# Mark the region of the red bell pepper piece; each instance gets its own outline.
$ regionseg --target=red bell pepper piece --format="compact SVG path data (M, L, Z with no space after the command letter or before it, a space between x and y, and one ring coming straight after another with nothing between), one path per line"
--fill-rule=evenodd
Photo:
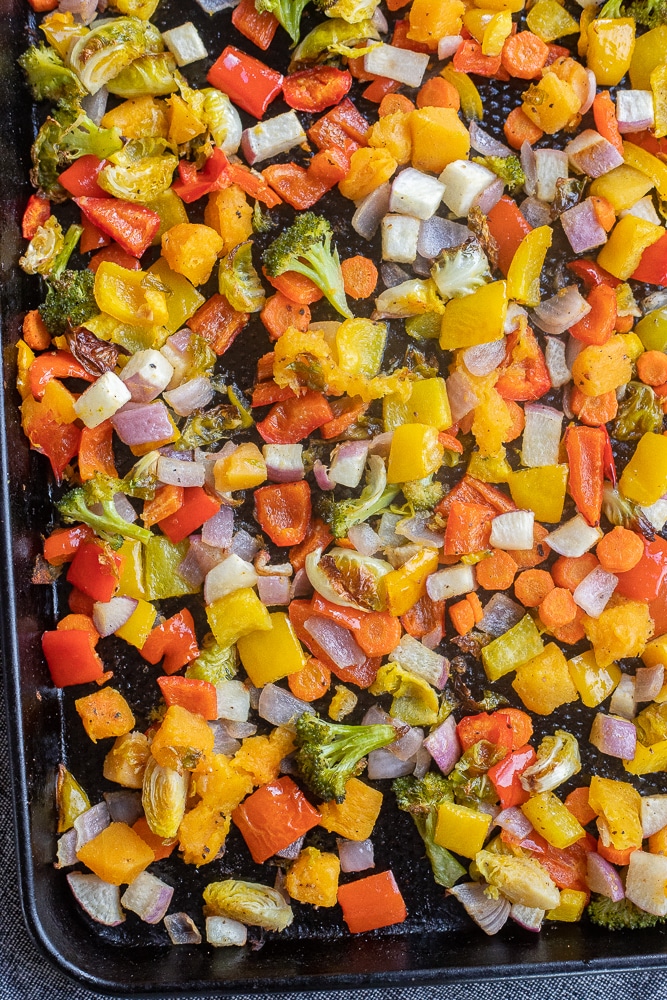
M483 740L510 751L512 747L513 733L507 719L502 717L497 713L491 714L484 712L473 716L465 716L457 725L457 734L464 751Z
M587 867L587 854L596 850L596 841L589 833L568 848L560 849L553 847L540 835L534 832L524 839L519 839L503 829L500 839L512 846L518 846L533 853L549 874L558 887L588 892L586 877Z
M289 558L295 572L304 568L306 556L320 548L325 550L334 539L329 526L319 518L314 518L311 522L304 540L297 545L290 548Z
M607 141L611 142L619 153L623 156L623 141L619 129L615 105L608 90L604 90L595 95L592 107L596 129Z
M337 438L350 428L367 410L369 404L358 398L345 396L331 401L330 405L334 414L334 418L319 429L321 437L327 440Z
M206 301L188 321L188 325L191 330L204 338L216 355L220 356L226 352L247 324L249 320L249 314L235 311L225 296L216 292L211 298Z
M208 721L213 721L218 718L217 701L217 695L215 685L208 681L177 676L162 676L157 678L157 682L161 690L166 706L177 705L186 709L192 713L200 715Z
M642 601L653 601L667 592L667 541L657 536L652 542L645 541L645 551L639 562L632 570L617 574L619 582L616 591L619 595L629 598ZM660 633L656 628L656 635Z
M320 823L321 815L308 801L303 793L290 777L286 776L272 781L258 789L244 800L232 813L232 819L240 831L255 863L262 863L297 840Z
M32 194L29 199L22 218L22 235L25 239L32 240L36 233L39 227L43 226L49 218L51 214L51 204L48 199L38 194Z
M291 162L286 164L273 164L263 170L263 177L278 193L284 201L301 211L312 207L326 192L330 190L346 176L349 169L349 160L345 151L338 149L324 149L315 154L307 169Z
M269 186L264 179L240 163L230 163L227 170L230 183L235 183L249 196L266 204L268 208L276 207L282 203L281 199Z
M85 542L92 541L95 537L92 529L88 525L80 524L68 528L56 529L50 536L45 539L43 550L44 559L52 566L59 566L72 561L79 547Z
M140 257L150 246L161 224L160 215L143 206L114 198L102 198L84 196L73 200L94 225L117 242L127 253L135 257Z
M604 478L615 486L617 482L617 473L611 440L606 425L602 424L601 427L605 435L604 464Z
M361 933L403 922L408 915L402 895L391 870L362 878L338 887L338 900L343 913L343 917L350 933Z
M81 253L87 253L108 246L111 242L110 238L87 219L87 217L81 212L81 224L83 231L79 243L79 249Z
M307 132L309 140L319 149L327 149L336 148L342 150L348 159L361 146L348 136L341 127L325 115L314 124Z
M220 510L220 502L208 495L202 487L185 487L183 502L179 509L172 514L158 522L159 527L172 543L182 542L187 536L194 532Z
M293 482L273 484L256 489L254 493L255 517L262 530L276 545L289 546L298 544L305 538L311 519L311 500L310 485L304 480Z
M170 675L175 673L198 656L200 651L197 642L192 614L185 608L152 630L140 651L142 657L148 662L155 665L165 658L162 665L164 673Z
M179 165L179 177L172 183L172 190L185 202L189 204L212 192L229 186L231 182L227 174L229 162L224 152L220 148L216 147L202 169L198 171L193 163L181 159Z
M43 453L50 461L54 475L59 484L62 480L63 472L69 463L79 451L81 435L81 429L74 424L60 424L50 412L40 413L29 421L24 422L24 430L30 442L31 447Z
M430 54L431 51L427 45L413 40L408 37L408 33L410 29L410 22L406 19L401 19L394 22L394 28L391 43L392 46L425 54Z
M103 248L92 257L87 267L95 274L101 263L106 262L111 262L129 270L138 270L142 267L140 261L135 257L128 254L121 246L116 243L113 243Z
M501 368L502 373L495 386L497 392L506 400L521 401L531 401L541 398L551 387L551 381L543 353L531 329L527 327L524 331L517 331L507 336L507 350L511 359L507 367ZM513 360L517 354L520 360Z
M95 601L93 599L76 588L72 588L68 597L68 606L72 614L81 615L85 615L91 618L93 614Z
M491 522L496 514L488 506L480 503L473 503L454 501L449 507L444 550L446 555L462 555L482 551L488 547L491 530Z
M268 11L258 12L255 6L254 0L241 0L232 15L232 23L237 30L259 48L264 51L269 48L274 37L279 23L276 17Z
M350 72L330 66L318 66L288 75L283 82L283 96L286 103L293 109L310 113L322 112L325 108L339 104L351 88L352 78Z
M667 233L643 252L640 262L632 276L633 280L662 286L667 285Z
M280 93L283 82L283 76L256 59L233 46L227 46L208 72L207 79L215 87L227 94L234 103L256 118L261 119L269 105Z
M567 263L566 267L584 282L585 287L589 290L599 285L603 284L613 288L617 287L622 282L601 267L595 262L585 258L581 258Z
M58 630L45 632L42 637L42 649L55 687L62 687L87 683L102 679L104 672L104 666L96 651L91 633L86 630Z
M504 194L497 204L488 214L488 221L491 234L498 244L498 266L502 273L506 276L515 253L524 237L532 230L532 226L526 220L514 200Z
M415 638L420 639L437 629L444 633L444 617L446 605L445 601L434 601L425 593L410 610L400 618L401 625L408 634Z
M71 196L76 197L86 196L107 199L112 197L98 185L97 179L100 172L105 166L107 162L91 154L79 158L58 177L59 182Z
M569 428L565 437L565 443L569 465L569 482L568 489L577 509L592 527L599 523L603 494L606 439L605 434L597 427L578 426Z
M451 507L455 502L484 504L492 513L494 517L497 513L507 513L518 509L511 499L491 484L484 483L466 475L459 482L436 506L435 511L448 518Z
M367 135L369 127L369 122L358 110L354 104L349 98L345 98L338 106L329 111L325 117L342 129L348 137L362 146L368 145Z
M317 642L304 627L305 621L314 616L314 611L310 601L302 600L293 600L289 607L289 617L298 639L314 656L328 667L334 675L345 683L350 683L364 689L369 687L375 680L381 661L381 657L369 657L362 665L343 668L336 665L326 652Z
M401 625L398 619L385 612L366 612L332 603L316 592L312 600L312 608L313 614L330 619L353 633L355 639L362 650L369 657L385 656L392 652L399 643L401 635Z
M78 548L67 574L67 581L79 590L96 601L106 603L110 601L118 586L124 561L123 557L111 550L109 546L96 541L82 543Z
M501 55L491 56L483 54L482 45L473 38L463 40L455 53L452 62L454 69L459 72L471 73L486 77L493 77L500 76L501 64Z
M31 394L36 400L41 400L48 382L55 378L65 378L70 377L77 378L90 382L95 381L95 377L88 373L84 367L78 362L69 351L59 351L46 352L37 356L30 366L28 373Z
M521 805L529 799L531 795L521 786L520 775L536 761L536 754L533 748L527 745L513 752L489 769L487 773L499 797L503 809Z
M283 387L278 386L272 379L270 381L259 383L254 386L252 392L252 408L269 405L284 401L291 398L295 398L295 393L289 386Z
M617 301L615 289L606 284L601 283L591 289L587 297L587 301L591 308L587 314L569 329L570 334L585 345L603 346L610 339L616 329L617 313Z
M401 84L393 79L382 77L376 77L362 93L363 97L370 102L380 104L384 97L400 90Z
M512 743L511 748L513 751L524 747L532 737L534 732L532 722L528 713L513 707L506 707L496 710L494 715L506 719L508 724L512 731Z
M258 431L266 443L277 444L298 443L318 428L333 418L333 413L327 399L321 392L309 391L302 396L289 399L274 405L265 419L256 425Z

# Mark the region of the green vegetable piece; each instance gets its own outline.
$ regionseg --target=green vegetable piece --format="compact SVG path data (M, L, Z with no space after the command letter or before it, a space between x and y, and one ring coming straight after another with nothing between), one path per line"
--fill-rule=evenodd
M602 510L606 518L611 524L628 528L642 533L649 541L653 541L655 532L652 524L644 513L640 505L633 501L626 498L620 491L610 483L604 482Z
M235 646L227 647L221 647L210 633L204 640L201 654L186 668L185 677L207 681L214 684L219 684L232 679L237 673L237 655Z
M232 432L243 426L237 407L225 404L221 404L210 409L190 415L181 429L181 435L173 447L178 450L190 450L194 448L204 448L231 436Z
M61 335L65 332L68 322L73 327L83 325L87 320L96 315L99 311L94 295L94 287L95 275L89 270L79 271L65 270L58 278L49 278L46 300L39 308L40 315L52 337Z
M435 340L439 339L442 323L442 318L440 314L436 313L424 313L426 314L409 317L405 320L406 333L411 337L418 340L423 339Z
M24 254L19 260L20 267L28 274L39 274L46 276L52 273L56 261L64 245L64 237L61 226L56 217L52 215L37 231L31 240Z
M59 764L56 786L56 796L58 812L58 820L57 833L63 833L72 828L75 820L90 808L90 801L85 791L63 764Z
M615 902L605 896L597 896L589 905L586 911L592 923L610 931L643 929L652 927L664 922L665 918L654 915L641 910L633 903L625 898Z
M18 61L26 75L28 84L35 100L72 101L85 96L86 91L76 75L64 63L55 50L41 42L38 46L32 45L22 55Z
M211 883L204 890L203 896L208 915L225 916L251 926L258 926L268 931L280 932L293 922L293 911L281 893L265 885L232 879L228 879L224 881Z
M171 542L164 536L152 534L145 547L145 577L146 599L152 601L181 596L199 591L200 587L193 587L179 575L177 569L187 553L189 545L187 540L177 544Z
M362 20L372 18L376 8L379 4L379 0L315 0L316 6L329 17L341 18L353 25Z
M498 800L497 793L487 774L489 768L504 758L506 750L485 740L481 740L464 752L449 776L454 793L454 799L459 804L476 808L480 802L495 804Z
M450 888L466 873L465 869L448 850L435 843L434 837L437 824L438 808L441 802L454 800L451 784L446 777L429 771L421 780L410 776L398 778L393 781L392 787L396 796L398 808L411 814L423 842L437 884Z
M58 175L80 157L90 154L105 159L122 149L122 141L117 129L101 129L89 118L77 103L61 103L46 120L40 129L31 150L32 162L31 179L34 185L53 201L60 202L66 199L67 194L58 182Z
M258 312L264 307L266 296L262 283L252 261L252 242L248 240L233 248L220 262L218 275L219 279L219 292L226 297L233 309L238 311L251 313Z
M386 486L386 469L383 461L377 456L370 456L366 485L358 498L334 501L331 493L323 494L319 500L319 513L330 526L335 538L346 537L350 527L363 521L389 507L400 491L397 486Z
M300 36L300 24L303 13L310 0L255 0L255 7L258 13L268 12L273 14L292 39L294 43L298 43Z
M110 162L100 172L97 179L100 186L108 193L122 200L140 203L150 202L166 192L170 187L174 171L178 165L178 157L167 151L168 143L163 139L129 140L121 151L113 155Z
M118 513L114 500L115 494L124 492L122 481L98 473L93 479L67 493L57 504L61 516L66 522L87 524L104 540L108 542L114 549L120 548L125 538L147 543L153 536L149 530L122 518ZM90 508L98 504L102 505L102 514L94 513Z
M294 51L289 68L289 72L302 68L307 64L325 59L329 54L336 54L350 58L364 55L376 46L366 44L361 48L356 48L357 43L379 42L380 34L372 21L368 19L352 24L341 18L335 18L316 26L299 44Z
M613 425L612 435L622 441L630 441L637 442L645 433L662 431L663 423L663 415L660 401L651 387L640 382L632 381L627 384L625 397L619 405L618 413Z
M642 25L649 28L654 28L667 23L667 5L664 0L637 0L626 5L622 0L608 0L596 17L598 18L608 18L633 17L638 25Z
M481 164L494 173L502 180L512 195L519 193L527 180L518 157L512 154L506 157L489 155L485 157L474 157L474 162Z
M133 62L107 83L107 90L116 96L128 99L146 96L165 96L175 92L178 88L174 75L176 68L176 61L171 52L162 52L156 54L144 55Z
M432 264L431 274L440 295L446 299L462 297L470 294L492 279L487 257L477 239L473 237L458 247L444 249Z
M301 777L309 788L324 801L335 800L340 803L345 799L345 786L348 781L363 771L362 758L372 751L395 741L398 735L397 729L392 725L348 725L333 723L309 713L303 713L296 722L296 760Z
M75 41L68 56L69 63L88 91L93 94L136 60L147 54L163 52L165 47L160 31L155 25L134 17L119 17L100 20Z
M571 734L562 730L556 730L554 734L543 738L538 749L536 762L526 769L521 776L521 784L531 795L553 790L581 770L581 764L578 740Z
M402 491L407 503L416 511L431 510L442 498L444 494L444 486L438 481L433 481L432 475L423 479L406 482L402 484Z
M505 633L494 640L482 649L482 659L485 671L490 681L495 681L506 674L513 671L518 667L543 651L544 646L539 633L532 617L527 614L514 626Z

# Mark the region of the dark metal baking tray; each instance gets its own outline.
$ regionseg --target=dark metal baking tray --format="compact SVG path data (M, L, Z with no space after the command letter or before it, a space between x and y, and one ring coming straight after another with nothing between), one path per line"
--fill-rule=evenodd
M53 690L41 655L40 634L57 620L63 596L58 588L30 585L33 563L50 522L53 487L43 458L28 449L21 430L15 382L15 349L24 312L38 304L37 281L25 277L15 263L22 247L19 224L28 193L29 147L43 109L34 109L15 62L35 30L26 0L0 0L0 130L2 155L0 241L3 396L0 400L0 488L2 636L16 838L23 909L30 932L47 957L70 977L92 989L117 996L188 996L204 993L228 996L253 992L328 990L452 982L465 980L663 967L667 950L667 937L663 931L610 935L588 925L549 925L537 936L510 924L495 938L487 939L434 883L410 818L396 811L388 794L375 836L378 870L392 866L406 900L409 915L405 924L356 938L344 931L339 911L318 911L295 904L296 921L285 934L254 942L262 947L235 950L170 946L164 930L143 925L131 914L119 929L101 928L87 920L71 896L62 872L54 870L54 777L59 761L67 761L96 802L105 788L100 778L104 747L94 747L83 734L72 706L78 692ZM267 869L252 865L238 835L232 832L224 859L198 871L175 860L160 863L157 869L176 889L174 905L200 916L201 889L209 880L232 875L268 882ZM209 19L194 2L162 1L157 20L162 27L193 19L215 57L229 40L244 44L231 27L228 14ZM247 386L252 361L268 347L250 333L223 358L225 370ZM105 662L116 670L115 684L135 697L142 666L125 660L122 649L107 643ZM488 94L489 125L499 133L507 108L506 93L497 88ZM571 712L561 718L583 740L587 736L586 721ZM330 214L338 209L334 199L326 206ZM272 57L285 59L285 49Z

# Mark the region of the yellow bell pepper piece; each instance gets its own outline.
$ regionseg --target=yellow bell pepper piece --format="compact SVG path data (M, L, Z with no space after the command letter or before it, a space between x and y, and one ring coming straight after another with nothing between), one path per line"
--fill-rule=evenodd
M597 664L593 650L589 650L568 660L568 667L572 681L577 689L584 705L590 708L598 706L610 695L617 686L621 677L621 670L614 662L603 667Z
M68 12L64 13L54 12L46 17L40 24L40 28L44 33L48 43L56 50L63 60L66 59L74 39L81 37L89 31L83 24L74 21L73 15Z
M371 836L382 806L383 796L381 792L356 778L352 778L345 784L345 798L342 803L331 801L321 803L318 807L322 818L319 825L328 831L334 832L347 839L358 842L366 840Z
M184 203L173 190L170 188L158 194L154 199L144 204L148 208L160 216L160 226L152 241L151 246L160 246L163 236L167 231L175 226L189 221Z
M581 102L574 89L567 81L561 80L554 72L547 72L540 81L530 86L523 96L522 108L528 117L547 134L553 134L567 127L579 112Z
M242 588L217 600L207 608L207 618L211 629L219 645L226 648L237 642L241 637L246 636L255 631L268 631L272 629L271 616L255 592L249 588Z
M647 350L667 351L667 308L652 310L636 324L634 332L641 340L643 347Z
M381 596L389 613L397 617L407 613L425 593L427 577L437 569L438 563L438 556L435 550L423 549L408 560L404 565L386 574L380 579L379 586Z
M168 134L168 111L165 101L148 96L145 96L126 100L116 107L106 112L100 123L102 129L117 128L126 139L162 138L166 139Z
M575 843L585 835L585 831L577 819L557 796L551 791L546 791L534 795L520 807L523 813L530 821L539 834L543 836L551 846L561 849L568 847Z
M480 451L473 452L468 465L467 474L483 482L492 483L508 483L513 471L507 461L505 449L503 447L496 455L485 455Z
M440 71L440 75L455 87L459 94L461 105L461 111L468 120L474 119L481 121L483 117L483 104L478 90L471 78L467 73L456 71L451 65L447 65ZM493 7L492 2L484 3L479 2L478 6ZM523 8L523 0L515 0L521 3ZM498 0L501 4L505 0ZM504 9L495 7L492 9Z
M667 137L667 65L663 63L652 71L650 78L650 84L653 95L655 124L653 133L656 138Z
M504 43L511 33L513 24L511 12L506 10L498 12L491 18L484 31L482 42L482 54L490 56L497 56L501 54Z
M23 339L20 339L17 344L17 390L24 401L31 394L29 385L28 371L35 358L35 354Z
M474 0L475 6L488 10L499 11L508 11L511 13L517 13L524 9L525 5L525 0Z
M470 8L465 13L463 17L463 24L477 42L481 44L483 39L485 30L488 25L494 16L494 12L486 9Z
M530 10L526 18L526 22L529 29L546 43L552 42L559 38L578 32L579 26L576 20L555 0L539 0Z
M214 465L215 489L221 493L244 489L251 489L259 485L267 479L267 470L265 461L257 445L253 443L248 442L238 446L236 450L225 457L218 459Z
M444 453L444 449L438 438L438 430L428 424L412 423L396 428L391 444L387 472L387 480L389 484L400 483L424 478L434 472L440 467Z
M571 679L565 657L559 647L550 642L541 653L517 667L517 674L511 685L529 710L541 715L548 715L561 705L576 701L578 697L577 690Z
M255 687L260 687L299 671L305 666L306 657L288 616L283 611L270 614L270 631L255 631L238 639L238 652L247 674Z
M446 383L443 378L437 377L413 382L410 396L407 406L409 421L434 427L439 431L447 430L453 423L447 392Z
M485 672L490 681L494 682L542 653L544 648L542 640L535 624L531 616L527 614L514 626L502 635L492 641L482 649L482 660Z
M170 335L181 329L205 301L205 297L195 289L191 282L183 275L172 270L164 258L159 258L148 270L148 274L154 274L170 293L167 298L168 321L164 324Z
M647 747L640 743L637 743L635 755L632 760L623 762L624 769L630 774L637 776L667 771L667 740L662 740Z
M157 615L155 607L147 601L140 599L134 611L128 620L115 634L137 648L141 649L152 629Z
M667 667L667 632L649 641L646 646L641 655L644 666L650 667L662 664Z
M412 137L412 165L416 168L429 173L440 174L449 163L459 159L466 159L470 148L470 139L468 131L453 108L426 107L410 112L410 125ZM353 153L352 162L359 151Z
M122 557L123 561L117 595L128 597L141 601L145 598L144 579L144 566L143 547L141 542L132 540L125 540L118 553Z
M519 508L533 511L538 522L557 523L561 520L564 505L569 468L566 464L519 470L511 473L508 482L512 499Z
M109 261L103 261L95 274L94 293L97 304L100 309L120 322L140 327L151 327L165 325L169 318L166 297L164 293L146 282L146 274L140 270L129 270Z
M57 379L52 379L46 385L42 398L42 404L45 411L50 411L59 423L72 423L78 418L74 408L76 397Z
M204 215L205 223L216 231L223 238L223 247L221 254L226 255L236 246L245 241L253 235L252 220L252 209L242 189L238 185L234 184L228 188L212 192L209 196Z
M377 323L367 319L346 319L336 330L335 343L339 365L344 372L350 375L358 375L370 378L378 374L381 365L387 338L387 324Z
M632 365L623 336L614 336L603 346L589 345L582 350L572 365L573 382L586 396L600 396L625 384L632 376Z
M639 441L632 457L622 473L619 485L622 492L628 498L646 506L651 505L667 491L667 437L661 434L650 432L643 435Z
M607 242L602 248L597 258L599 265L623 281L631 277L639 264L644 251L663 236L665 232L663 227L632 215L628 215L619 220L612 231Z
M583 59L587 52L588 48L588 27L596 17L598 10L597 6L590 6L583 9L580 17L579 28L579 38L577 44L577 54Z
M507 282L500 280L482 286L469 295L452 299L446 304L442 322L440 345L443 350L453 350L502 339L508 302Z
M630 847L641 847L643 836L641 820L641 795L631 784L594 775L591 779L589 791L589 804L598 816L602 816L606 821L613 846L618 850L624 850Z
M412 726L432 726L438 721L439 704L437 694L427 681L395 663L388 663L380 667L375 680L369 689L371 694L391 693L394 697L388 714Z
M650 77L654 69L665 61L665 54L667 50L667 25L661 25L637 37L630 65L629 72L632 89L641 90L651 90Z
M577 922L581 919L584 909L588 904L589 894L582 891L570 889L562 889L560 895L559 905L546 913L545 919L554 921L569 922Z
M623 153L625 163L636 168L652 180L661 200L667 200L667 165L657 157L638 146L628 141L623 141Z
M150 540L144 547L144 574L145 598L150 601L165 599L198 592L201 588L185 581L177 572L177 568L185 557L189 547L188 541L174 544L165 536L153 534Z
M451 802L442 802L438 809L438 816L434 840L436 844L461 856L473 859L482 848L490 826L491 818L488 814L480 812L469 807Z
M630 208L648 193L654 185L652 180L644 173L629 165L624 163L605 174L593 180L590 187L591 196L606 198L613 207L617 215Z
M538 305L541 299L540 292L540 278L547 251L551 245L552 239L552 226L544 225L534 229L523 238L513 257L507 276L507 295L509 299L531 307Z
M595 75L598 86L604 87L617 85L629 69L635 45L635 22L633 18L597 18L588 27L587 65Z
M641 340L633 330L630 333L617 335L622 338L624 342L628 356L634 364L645 350L644 346ZM617 287L617 301L619 290L625 287L622 285Z
M206 125L179 95L175 94L168 98L166 102L169 107L169 130L168 135L169 141L177 145L186 143L206 131Z
M400 426L409 422L408 402L400 395L396 393L391 393L384 397L382 401L383 411L383 422L385 431L394 431Z

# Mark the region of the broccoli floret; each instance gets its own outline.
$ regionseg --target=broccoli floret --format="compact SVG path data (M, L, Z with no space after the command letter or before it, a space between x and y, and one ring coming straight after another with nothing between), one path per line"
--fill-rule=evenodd
M255 7L258 13L271 12L296 44L300 40L300 24L303 13L310 0L255 0Z
M649 28L653 28L661 25L667 23L667 3L663 0L638 0L630 5L628 12L630 16L634 17L636 22Z
M265 251L264 262L268 276L275 277L289 270L298 272L311 279L340 314L348 318L352 317L346 300L338 250L330 246L333 234L329 221L310 212L305 212L298 215L293 225L280 235Z
M460 246L452 248L445 248L431 266L431 274L440 294L446 299L468 295L492 279L487 257L478 240L473 237Z
M114 502L115 494L124 492L122 481L111 477L98 474L91 480L67 493L57 505L59 511L63 519L68 522L87 524L104 540L116 549L121 546L125 538L147 543L153 535L149 530L127 521L119 515ZM94 513L91 508L98 504L102 506L102 513Z
M368 725L348 725L333 723L309 713L303 713L296 722L297 762L301 776L310 789L324 801L335 799L339 803L344 800L346 783L364 769L363 758L372 751L385 746L394 741L398 734L395 726L382 724Z
M400 492L398 486L386 485L386 469L382 459L376 455L369 457L367 480L366 485L358 498L353 497L345 500L335 501L330 493L320 495L318 506L320 515L330 526L335 538L346 537L349 528L386 509Z
M641 910L634 904L625 898L615 902L605 896L599 896L588 905L587 912L592 923L611 931L631 929L642 929L654 927L657 923L663 923L665 918L654 915Z
M430 510L441 500L444 495L444 486L438 481L433 481L430 476L423 479L406 482L402 484L402 491L406 501L409 504L417 511Z
M101 159L106 159L121 149L123 144L117 129L101 129L87 116L79 104L62 102L43 124L33 145L31 153L33 165L31 176L32 183L53 201L63 201L68 196L58 181L58 175L75 160L90 153Z
M607 0L607 1L597 16L600 18L609 18L613 19L622 17L623 0Z
M255 201L252 214L252 223L253 231L258 234L266 233L273 229L277 223L273 218L268 211L264 212L259 201Z
M56 51L42 42L39 46L31 45L17 61L26 74L27 80L35 100L49 100L53 101L72 100L85 96L86 91L76 75L66 66Z
M49 278L46 300L39 308L40 314L51 336L63 335L68 323L73 327L80 326L93 316L98 314L99 310L94 295L94 274L87 270L79 271L65 270L56 278Z
M510 155L506 157L490 155L485 157L475 157L474 161L486 167L498 176L505 184L512 195L518 193L524 186L526 178L518 156Z
M465 874L465 869L447 850L434 842L438 816L438 806L443 802L452 801L453 795L451 783L443 775L428 771L421 780L410 776L395 779L392 786L396 796L398 808L411 814L419 833L422 838L435 880L438 884L450 888Z

